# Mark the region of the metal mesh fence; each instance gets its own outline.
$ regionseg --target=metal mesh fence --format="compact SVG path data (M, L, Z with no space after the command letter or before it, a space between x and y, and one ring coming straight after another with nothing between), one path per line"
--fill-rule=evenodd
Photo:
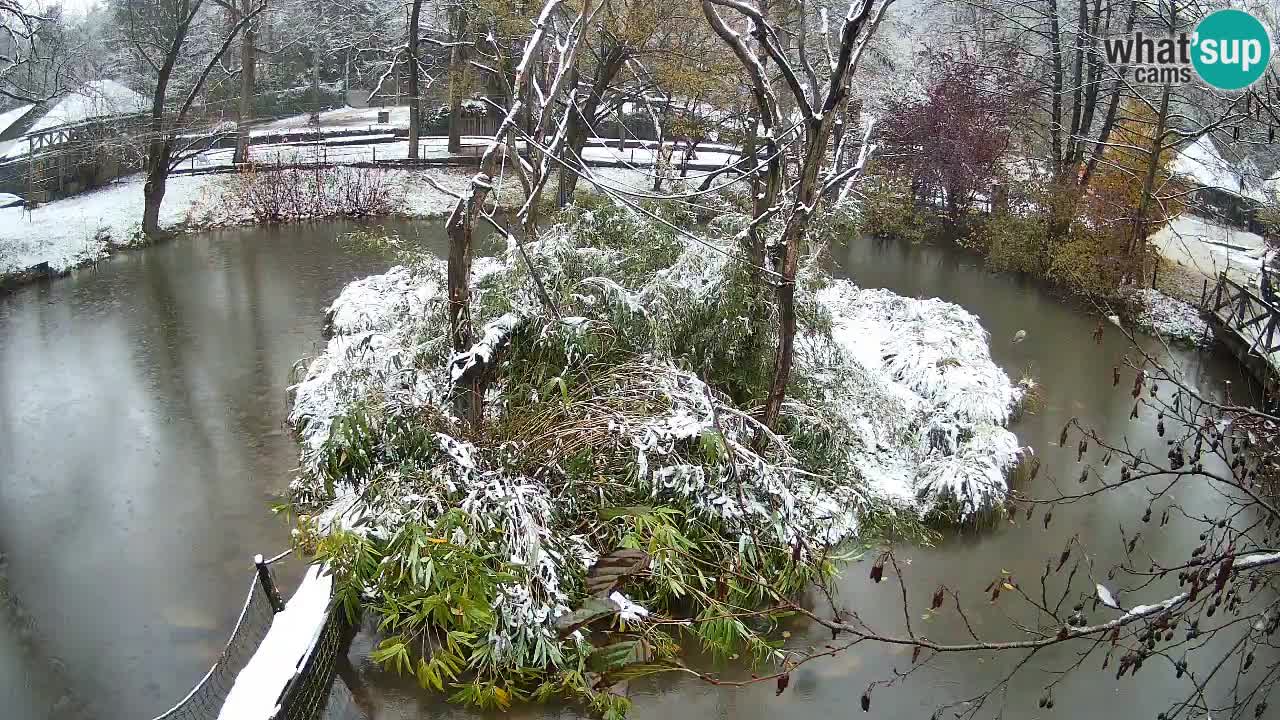
M209 671L186 697L155 720L216 720L225 699L233 686L238 675L256 651L270 627L274 613L270 600L255 574L251 580L246 602L235 627L226 646Z
M324 711L336 670L337 663L344 647L345 624L344 614L340 608L331 608L325 625L309 657L305 660L305 664L284 691L280 711L275 720L318 720Z
M270 597L255 571L251 581L245 604L226 646L209 671L186 697L154 720L216 720L237 677L258 649L271 626L275 614ZM326 623L309 654L299 660L300 668L283 692L275 720L318 720L324 710L339 658L344 648L345 622L343 613L330 608Z

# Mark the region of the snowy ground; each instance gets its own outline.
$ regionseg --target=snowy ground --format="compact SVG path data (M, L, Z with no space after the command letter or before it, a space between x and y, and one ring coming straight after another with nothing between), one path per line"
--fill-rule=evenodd
M1165 294L1155 289L1148 288L1135 291L1130 297L1135 307L1134 323L1141 330L1152 333L1169 340L1186 342L1197 345L1213 343L1213 336L1207 324L1195 307Z
M389 140L392 136L380 134L355 138L328 138L320 142L307 142L256 144L250 146L249 155L251 161L265 164L326 163L343 164L366 163L408 159L408 140ZM629 148L620 151L613 147L587 147L582 154L588 162L632 165L647 167L655 164L657 152L650 148ZM738 159L738 155L722 149L698 150L687 164L691 172L714 170ZM231 167L234 149L220 148L201 153L184 162L181 168L195 170ZM451 156L447 151L447 137L427 137L421 139L419 156L424 159L443 159ZM489 142L488 137L468 136L462 140L464 154L479 154ZM683 155L678 152L674 157L678 168Z
M1150 240L1165 258L1214 279L1223 271L1237 281L1256 287L1262 256L1265 249L1263 238L1256 234L1228 227L1211 220L1187 213L1175 218L1151 236Z
M58 274L102 258L118 247L130 245L139 235L143 206L142 177L136 174L94 191L44 204L30 211L21 207L0 207L0 278L48 263L49 270ZM254 221L244 208L229 207L221 200L224 184L235 181L227 174L204 175L177 175L170 177L160 219L162 227L195 229L250 224ZM381 170L388 181L399 188L397 216L422 218L443 216L453 207L454 196L439 191L432 183L459 194L468 187L473 171L467 169L428 168L411 170L393 169ZM642 171L619 168L602 168L591 171L604 182L646 188L649 182ZM498 202L509 202L520 188L513 178L499 184Z

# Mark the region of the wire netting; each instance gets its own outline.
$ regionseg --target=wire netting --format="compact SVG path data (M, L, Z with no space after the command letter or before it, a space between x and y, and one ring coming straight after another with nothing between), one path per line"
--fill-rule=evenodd
M274 615L270 597L254 572L244 606L227 644L209 671L184 699L154 720L217 720L222 707L238 676L258 649L271 626ZM279 709L273 720L318 720L324 711L340 655L344 650L345 624L343 614L331 608L324 626L309 654L298 660L300 669L282 692Z
M275 720L318 720L324 713L339 658L344 649L345 619L340 609L331 608L325 625L310 655L299 673L293 679L284 692L280 710Z
M168 711L155 720L216 720L223 704L238 675L258 648L270 627L274 613L269 598L259 582L255 573L251 581L245 604L226 646L209 671L185 698Z

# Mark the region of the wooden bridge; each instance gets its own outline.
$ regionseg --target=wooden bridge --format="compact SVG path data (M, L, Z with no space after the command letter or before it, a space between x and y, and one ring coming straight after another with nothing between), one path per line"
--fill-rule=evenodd
M1280 384L1280 308L1264 299L1252 288L1228 277L1225 273L1221 273L1211 291L1205 292L1201 307L1217 336L1235 355L1263 387L1265 396L1273 401L1279 396Z

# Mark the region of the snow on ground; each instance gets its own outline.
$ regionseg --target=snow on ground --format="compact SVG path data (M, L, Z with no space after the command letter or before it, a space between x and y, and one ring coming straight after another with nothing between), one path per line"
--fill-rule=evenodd
M409 105L398 106L357 108L346 107L320 113L320 127L324 132L371 131L384 131L388 129L407 129L409 124ZM275 120L254 126L250 134L255 136L310 131L316 128L310 122L310 114L301 114ZM390 122L386 124L378 124L377 117L379 112L390 112Z
M273 617L271 627L253 656L238 675L218 715L219 720L268 720L274 716L282 693L318 640L326 622L333 578L318 565L311 565L299 587L284 609Z
M23 271L46 262L53 272L63 272L79 265L99 259L109 253L113 245L126 245L139 233L143 207L142 176L132 176L121 181L93 191L42 205L30 210L20 207L0 208L0 275ZM189 177L177 176L170 179L161 212L161 226L174 227L184 222L190 210L208 197L215 182L212 176Z
M1211 220L1189 214L1181 214L1148 238L1165 258L1198 271L1211 279L1224 272L1237 281L1256 286L1265 245L1262 237L1253 233L1228 227Z
M102 259L117 247L126 246L138 237L143 209L142 176L134 175L93 191L41 205L29 211L21 206L0 207L0 276L23 272L47 262L51 272L59 273ZM221 198L226 183L236 182L233 174L211 174L207 175L177 175L170 177L160 216L161 227L168 229L186 227L193 229L251 224L255 221L244 207L230 207ZM440 217L451 211L458 195L468 190L474 170L462 168L427 168L410 170L398 169L381 170L387 182L399 188L397 216L416 218ZM614 187L647 188L650 181L643 172L624 168L600 168L593 172ZM505 202L520 192L518 182L512 176L498 183L498 197Z
M1148 288L1134 291L1130 297L1136 308L1134 323L1141 329L1171 340L1178 340L1195 344L1212 344L1213 336L1198 310L1193 306L1169 296L1155 289Z
M250 146L249 155L251 161L262 164L301 164L317 162L339 164L368 163L408 159L408 140L387 141L387 135L371 135L358 138L329 138L321 142L301 142L258 144ZM630 148L620 151L612 147L586 147L582 153L587 162L650 166L656 162L656 151L646 148ZM207 169L231 167L234 148L219 148L198 154L182 164L183 169ZM687 164L691 172L715 170L739 158L737 154L720 150L699 150ZM427 137L420 140L420 157L424 159L443 159L451 156L447 149L447 137ZM489 137L465 136L462 141L464 154L480 154L489 142ZM678 172L683 158L683 153L675 153L673 160Z

